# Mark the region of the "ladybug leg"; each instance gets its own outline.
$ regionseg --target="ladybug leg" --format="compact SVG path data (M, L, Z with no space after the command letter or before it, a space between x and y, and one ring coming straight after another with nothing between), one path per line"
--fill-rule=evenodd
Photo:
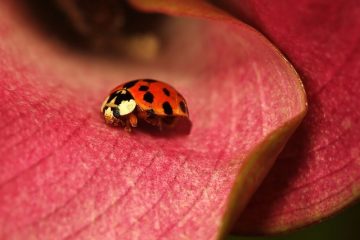
M161 132L161 129L162 131L164 125L163 124L162 119L163 118L154 116L150 118L146 118L146 121L150 124L159 128Z
M178 119L179 118L173 117L166 117L162 119L162 124L166 126L167 127L172 128L175 124L176 126L176 123Z
M130 121L130 119L127 119L125 123L124 129L125 131L130 132L132 131L132 127Z
M161 118L158 118L158 120L156 124L161 132L163 129L163 122Z
M153 116L155 117L144 117L146 118L144 120L148 123L153 126L155 126L159 128L161 131L163 128L163 123L161 118L159 117Z
M138 121L136 115L132 113L132 115L131 113L128 120L132 128L133 127L137 127L137 123Z
M132 131L131 126L128 126L128 125L124 127L124 129L125 131L130 133Z
M132 131L132 128L137 126L137 118L135 114L130 114L126 119L124 126L125 131L130 132Z
M119 120L118 118L117 124L114 126L118 126L125 127L126 125L126 121L125 120L120 118Z

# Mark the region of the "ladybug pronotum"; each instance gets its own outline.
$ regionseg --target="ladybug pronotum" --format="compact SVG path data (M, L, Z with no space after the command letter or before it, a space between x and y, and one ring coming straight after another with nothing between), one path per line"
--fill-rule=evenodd
M183 96L171 86L161 81L150 79L140 79L127 82L118 86L110 92L110 95L106 98L101 107L101 112L103 115L107 124L124 127L126 131L130 132L132 128L137 126L139 119L143 120L148 123L161 129L165 126L172 126L180 118L189 118L188 108L185 100Z

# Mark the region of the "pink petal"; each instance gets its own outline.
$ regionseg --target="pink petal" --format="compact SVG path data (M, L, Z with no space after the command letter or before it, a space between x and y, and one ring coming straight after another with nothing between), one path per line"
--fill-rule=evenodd
M0 8L0 84L1 118L0 135L0 239L7 239L173 239L177 238L212 239L224 233L229 223L243 207L263 178L286 141L304 116L306 103L302 86L295 71L273 46L254 30L232 19L219 11L214 11L212 18L219 21L200 20L203 8L192 8L193 19L174 18L169 20L164 30L167 34L168 47L163 49L157 60L148 64L98 58L73 52L43 33L23 6L9 1L2 1ZM188 135L155 135L136 129L131 135L120 129L106 126L99 113L100 104L110 89L121 82L142 77L149 77L168 81L178 88L187 99L193 124L192 132Z
M252 200L245 212L239 219L237 226L239 231L249 233L273 233L300 227L320 220L335 213L359 198L360 194L360 127L359 123L360 111L359 91L360 65L360 6L358 1L300 0L295 4L288 1L277 1L273 2L248 0L240 4L235 1L231 9L239 9L272 39L287 55L291 61L300 72L308 94L309 104L309 113L298 131L279 158L274 168Z

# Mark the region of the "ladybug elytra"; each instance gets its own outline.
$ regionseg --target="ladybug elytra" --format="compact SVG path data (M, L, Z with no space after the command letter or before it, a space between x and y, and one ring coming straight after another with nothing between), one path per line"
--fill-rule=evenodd
M161 81L150 79L140 79L127 82L120 85L111 91L109 96L106 98L101 107L101 111L105 119L105 122L112 125L124 127L126 131L131 131L132 127L136 127L138 123L138 119L144 120L146 122L161 129L165 126L170 126L174 125L177 119L181 117L185 118L189 118L188 108L185 100L183 96L171 86Z

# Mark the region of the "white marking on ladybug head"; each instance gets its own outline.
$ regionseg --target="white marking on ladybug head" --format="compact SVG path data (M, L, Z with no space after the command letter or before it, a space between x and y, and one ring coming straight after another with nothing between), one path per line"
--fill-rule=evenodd
M136 103L134 99L129 99L131 100L125 100L121 101L121 102L118 106L121 117L122 116L129 114L134 111L136 107Z
M115 119L113 115L113 113L110 107L109 107L104 111L103 115L104 114L105 121L108 123L113 123L114 119Z

